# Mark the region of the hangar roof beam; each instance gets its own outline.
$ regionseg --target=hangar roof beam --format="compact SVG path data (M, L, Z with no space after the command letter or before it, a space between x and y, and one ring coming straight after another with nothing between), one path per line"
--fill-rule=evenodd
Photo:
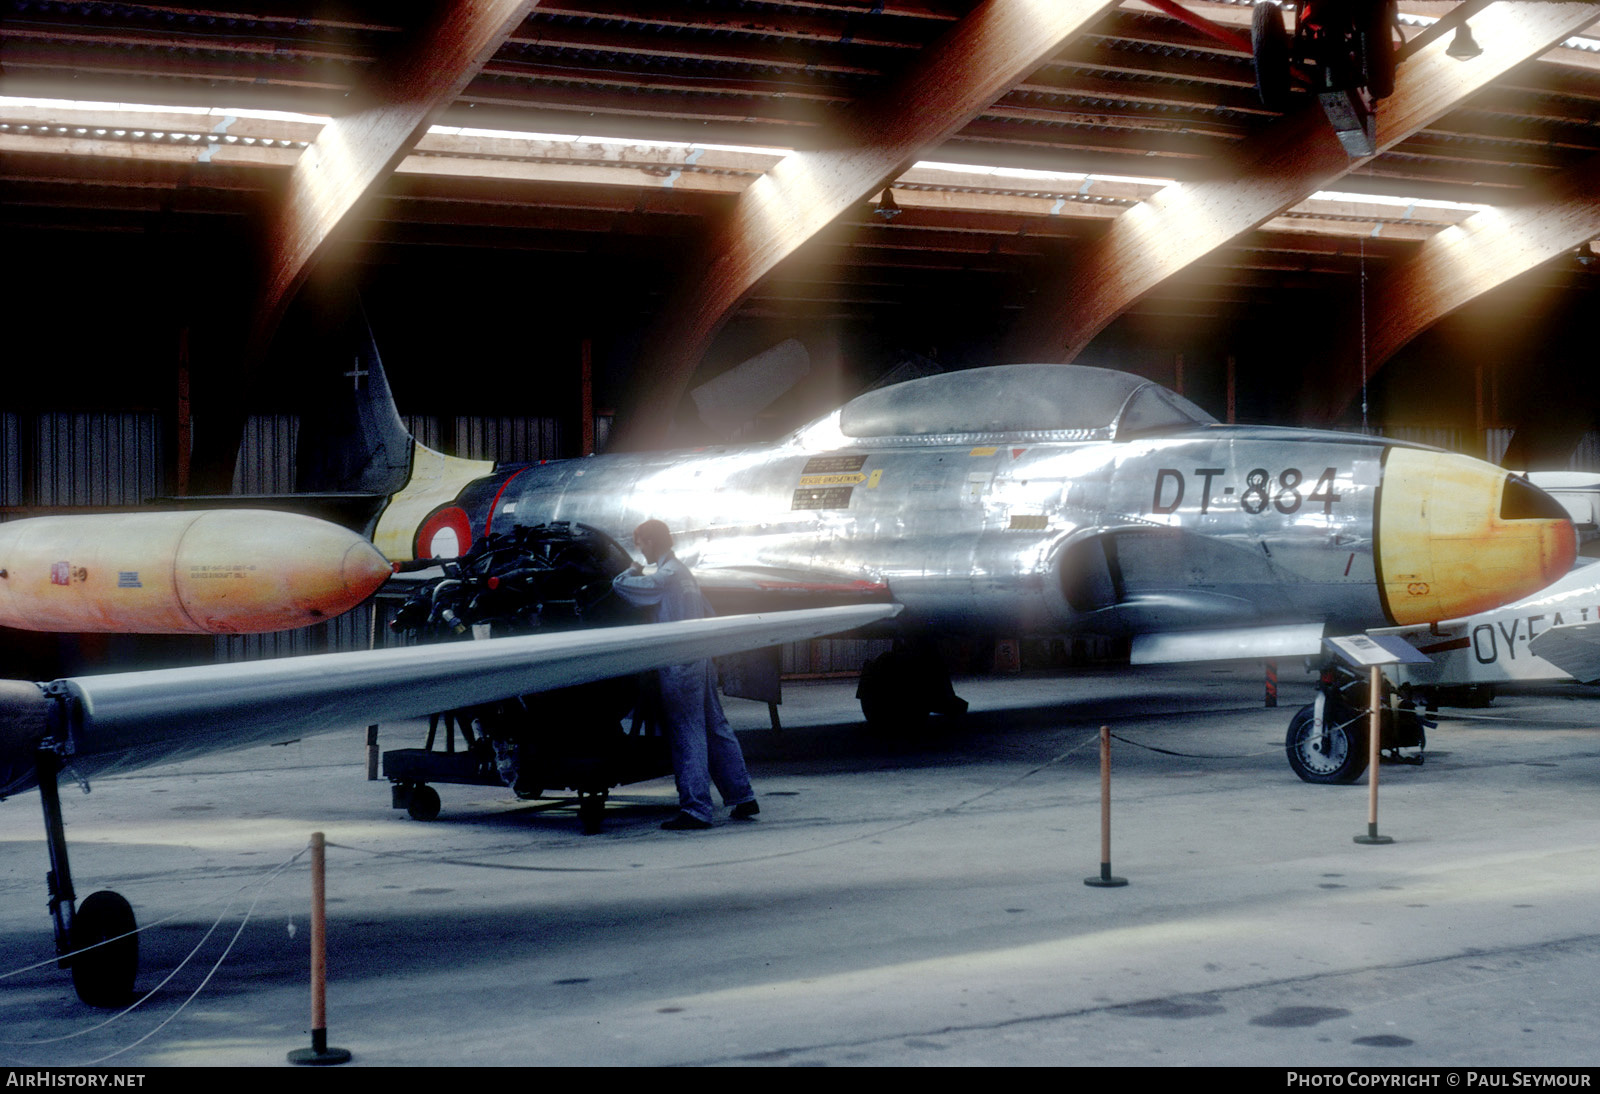
M648 447L659 438L665 419L677 405L692 374L723 322L769 271L816 234L909 168L925 150L941 144L1116 4L1093 0L1052 0L1048 3L983 3L930 46L884 94L845 113L836 138L826 148L791 154L742 192L725 220L711 234L699 274L668 297L637 375L636 398L621 424L626 446Z
M360 205L369 199L426 133L434 119L453 102L509 36L525 19L537 0L451 0L439 7L412 37L410 48L388 60L348 113L330 120L295 162L283 201L269 227L261 285L254 302L239 362L218 385L212 430L196 433L193 481L203 492L226 493L244 430L244 412L237 399L264 363L272 338L299 289Z
M427 132L434 119L447 108L527 16L537 0L456 0L441 6L405 55L397 57L377 86L367 90L364 106L331 120L296 162L284 203L272 227L267 276L255 314L253 346L265 345L310 269L352 210L382 184Z
M1312 103L1271 126L1244 146L1233 170L1209 180L1175 183L1111 223L1107 231L1036 295L1036 306L1019 318L1003 359L1071 361L1110 323L1164 281L1272 219L1367 161L1349 159L1319 109ZM1418 131L1515 66L1545 52L1600 18L1600 5L1550 2L1516 3L1501 1L1474 15L1474 31L1485 52L1465 63L1446 56L1446 41L1436 41L1400 66L1394 94L1381 102L1377 118L1377 148L1387 150Z
M1580 248L1600 234L1600 156L1594 156L1550 180L1541 199L1483 210L1423 241L1416 254L1394 268L1373 286L1369 299L1367 378L1416 336L1474 300L1545 263ZM1305 419L1321 424L1336 422L1361 387L1359 337L1352 334L1347 352L1337 355L1341 374L1319 392L1324 401L1306 409Z

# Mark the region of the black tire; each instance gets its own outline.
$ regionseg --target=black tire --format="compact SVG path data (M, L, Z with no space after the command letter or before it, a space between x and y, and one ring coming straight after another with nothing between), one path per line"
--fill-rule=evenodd
M1289 43L1281 9L1270 0L1260 0L1253 8L1251 34L1252 60L1257 92L1262 105L1269 109L1282 112L1288 106L1291 81Z
M1394 32L1398 26L1397 5L1396 0L1385 0L1373 6L1365 16L1358 30L1362 79L1373 99L1387 98L1394 92L1397 60Z
M1365 724L1359 718L1341 729L1338 718L1326 718L1321 738L1314 733L1315 717L1314 706L1309 704L1295 714L1289 724L1286 740L1286 750L1289 764L1297 776L1304 781L1317 784L1348 784L1359 778L1369 764Z
M98 890L79 905L72 921L69 943L73 951L88 950L70 958L70 972L78 997L89 1006L105 1008L122 1007L132 1002L138 965L138 940L135 917L129 903L118 893Z
M914 658L903 650L893 650L880 655L863 665L857 692L863 715L869 727L876 732L894 735L911 735L926 728L931 712L931 705L918 674Z
M599 834L603 828L606 799L605 795L580 795L578 813L582 832L586 835Z
M426 822L435 820L439 815L441 807L441 800L438 794L431 786L419 785L412 790L407 807L408 814L412 819Z

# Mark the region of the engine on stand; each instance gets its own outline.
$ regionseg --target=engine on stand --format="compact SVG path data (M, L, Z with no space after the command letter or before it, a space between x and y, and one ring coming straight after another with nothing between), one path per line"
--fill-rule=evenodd
M439 797L428 783L503 784L524 799L541 798L550 790L575 790L584 831L598 831L609 788L671 773L667 742L638 711L645 709L638 677L625 677L497 701L432 715L426 747L384 752L383 772L393 785L394 807L407 809L414 818L430 820L438 815ZM629 554L605 533L578 523L556 522L481 536L462 557L424 561L416 565L443 572L420 582L392 619L389 627L416 643L457 641L643 622L637 611L612 593L611 580L631 564ZM444 748L436 747L440 724L445 730ZM464 751L456 751L456 732L463 737Z

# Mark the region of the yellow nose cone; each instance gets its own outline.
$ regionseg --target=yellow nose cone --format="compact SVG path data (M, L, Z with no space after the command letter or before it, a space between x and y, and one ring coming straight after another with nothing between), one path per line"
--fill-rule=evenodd
M1439 621L1486 611L1542 589L1569 570L1576 556L1576 535L1564 509L1552 498L1494 465L1456 454L1395 448L1387 453L1378 505L1375 539L1378 574L1389 617L1397 625Z

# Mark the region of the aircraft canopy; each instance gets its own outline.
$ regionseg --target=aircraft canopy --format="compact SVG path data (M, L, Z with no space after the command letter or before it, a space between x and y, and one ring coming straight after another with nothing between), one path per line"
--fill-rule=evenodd
M1214 418L1188 400L1140 376L1096 367L1048 364L1022 364L982 368L926 377L865 393L842 407L838 424L844 436L857 438L943 434L1065 432L1087 439L1112 439L1215 423Z

